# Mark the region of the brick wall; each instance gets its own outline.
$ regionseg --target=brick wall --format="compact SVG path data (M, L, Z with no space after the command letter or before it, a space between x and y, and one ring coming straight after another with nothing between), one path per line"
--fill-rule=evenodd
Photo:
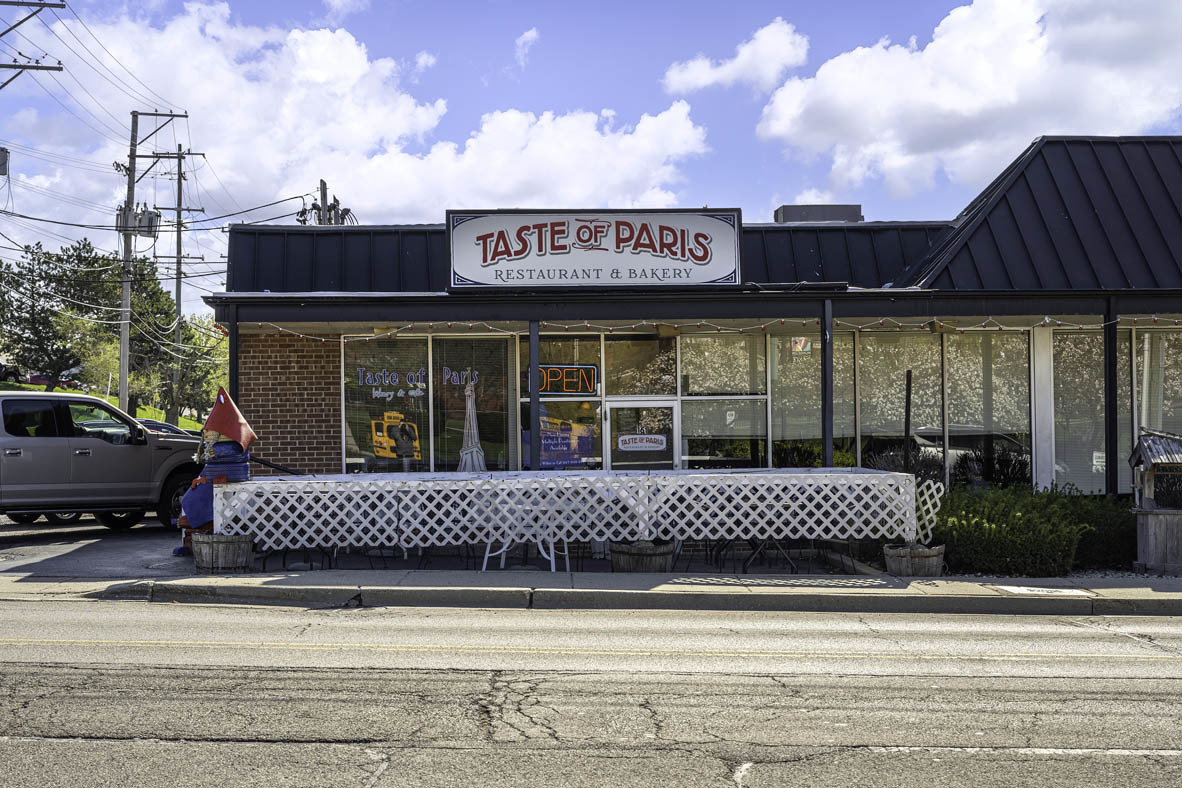
M277 334L242 334L239 345L239 408L259 438L251 451L253 455L304 473L341 473L341 440L340 345L335 341L324 342ZM278 473L257 464L251 464L252 475L265 475Z

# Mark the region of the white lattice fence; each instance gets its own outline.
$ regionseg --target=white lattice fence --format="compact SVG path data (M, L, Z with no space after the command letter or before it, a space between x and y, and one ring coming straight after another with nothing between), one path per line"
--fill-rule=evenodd
M914 538L916 534L916 489L913 477L904 474L829 469L821 471L795 470L738 472L592 472L452 474L352 475L312 478L271 478L218 486L215 490L215 530L220 533L252 534L262 549L313 547L430 546L484 543L545 530L557 539L614 541L650 537L689 539L800 538Z

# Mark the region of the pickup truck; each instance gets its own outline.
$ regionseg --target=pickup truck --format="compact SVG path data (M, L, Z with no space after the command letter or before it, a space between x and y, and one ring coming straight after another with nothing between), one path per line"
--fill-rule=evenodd
M19 523L30 523L43 514L65 521L89 511L105 526L117 529L128 528L139 522L148 510L154 510L162 523L169 525L180 515L180 499L201 469L194 458L201 441L198 437L150 431L130 416L102 400L81 394L0 391L0 512Z

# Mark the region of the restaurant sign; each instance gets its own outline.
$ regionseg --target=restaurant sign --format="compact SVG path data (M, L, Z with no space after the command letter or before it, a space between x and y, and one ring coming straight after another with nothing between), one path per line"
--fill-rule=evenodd
M518 211L471 212L449 211L447 215L451 255L451 288L532 288L547 287L739 285L739 233L742 221L738 209L719 210L522 212Z

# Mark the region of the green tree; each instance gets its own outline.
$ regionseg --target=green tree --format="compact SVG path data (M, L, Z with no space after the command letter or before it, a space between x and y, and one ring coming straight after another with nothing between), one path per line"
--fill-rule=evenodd
M39 244L25 248L18 259L0 260L0 348L10 360L23 369L43 373L47 379L47 391L52 391L66 372L79 366L96 334L100 334L103 327L90 304L46 286L47 282L67 280L70 271L56 255L45 253Z

